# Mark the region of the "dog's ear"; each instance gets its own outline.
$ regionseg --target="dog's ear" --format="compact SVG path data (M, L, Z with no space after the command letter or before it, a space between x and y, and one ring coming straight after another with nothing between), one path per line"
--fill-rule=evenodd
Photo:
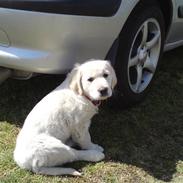
M114 89L114 87L115 87L117 83L117 78L114 70L111 66L112 70L112 89Z
M117 77L115 72L110 62L108 60L108 62L110 66L111 73L112 77L112 81L111 86L113 90L115 86L116 86L117 82Z
M78 94L81 95L83 94L83 90L81 80L82 75L80 70L79 68L79 64L76 64L74 68L69 75L69 88L74 91Z

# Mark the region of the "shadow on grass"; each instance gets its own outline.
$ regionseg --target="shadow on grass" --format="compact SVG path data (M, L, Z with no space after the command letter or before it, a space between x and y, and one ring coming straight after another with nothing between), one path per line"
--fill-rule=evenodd
M32 108L46 95L58 85L63 81L65 76L51 76L48 75L44 76L40 76L32 78L31 79L26 81L22 81L10 79L3 83L0 87L0 121L5 121L9 122L21 127L25 118Z
M105 149L106 161L120 162L136 166L142 168L155 178L165 181L170 181L173 175L176 171L176 164L179 160L183 160L183 121L182 123L183 115L183 63L183 47L165 54L163 60L164 60L156 79L152 91L146 100L141 104L133 108L125 110L116 109L112 109L107 106L100 110L100 114L94 117L91 129L91 133L94 141L102 145ZM26 116L36 103L59 84L63 79L63 77L51 77L47 76L34 78L28 81L20 81L10 80L1 85L0 96L0 121L6 121L21 127ZM74 167L81 168L88 163L79 162L73 164Z
M146 100L141 104L130 109L122 110L116 110L107 107L101 111L100 115L96 116L95 119L96 123L92 127L92 134L94 134L94 141L96 141L103 146L106 151L106 161L112 161L121 162L142 168L155 178L165 181L171 181L175 172L177 174L176 165L179 160L183 160L183 51L182 53L183 48L179 48L164 55L162 64L161 64L160 69L154 82L154 87Z

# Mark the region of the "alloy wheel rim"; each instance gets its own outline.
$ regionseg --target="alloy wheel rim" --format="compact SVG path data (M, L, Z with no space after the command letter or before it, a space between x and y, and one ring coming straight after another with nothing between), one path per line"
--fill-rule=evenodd
M134 38L131 48L128 61L128 79L129 85L131 89L134 93L140 93L144 91L147 88L151 81L155 73L158 62L161 49L161 30L159 24L157 20L153 18L150 18L145 21L140 27L137 32Z

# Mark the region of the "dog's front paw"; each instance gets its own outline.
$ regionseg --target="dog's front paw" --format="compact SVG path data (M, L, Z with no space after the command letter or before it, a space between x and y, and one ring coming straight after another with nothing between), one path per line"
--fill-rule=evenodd
M99 146L101 145L96 144L92 144L91 149L94 150L102 152L104 151L103 147Z
M90 150L89 157L90 155L89 160L89 161L96 162L103 160L105 157L104 153L94 150Z
M82 149L89 150L95 150L101 152L105 151L104 150L103 147L102 147L97 144L91 143L84 146L81 146Z

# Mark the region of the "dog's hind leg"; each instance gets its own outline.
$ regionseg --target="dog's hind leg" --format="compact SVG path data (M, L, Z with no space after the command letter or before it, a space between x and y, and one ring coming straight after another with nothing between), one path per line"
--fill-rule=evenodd
M45 175L54 175L52 176L56 175L54 176L61 175L68 175L77 176L81 176L81 173L77 171L74 169L70 168L54 167L40 167L38 172L34 172L37 173Z
M36 149L33 156L32 157L32 171L39 174L54 175L62 175L66 174L73 175L81 175L80 173L73 169L69 168L56 167L66 163L81 160L86 161L90 161L94 162L102 160L104 158L104 154L95 150L77 150L70 147L64 144L59 140L53 137L48 136L44 136L44 137L39 138L39 141L35 143L37 144Z

